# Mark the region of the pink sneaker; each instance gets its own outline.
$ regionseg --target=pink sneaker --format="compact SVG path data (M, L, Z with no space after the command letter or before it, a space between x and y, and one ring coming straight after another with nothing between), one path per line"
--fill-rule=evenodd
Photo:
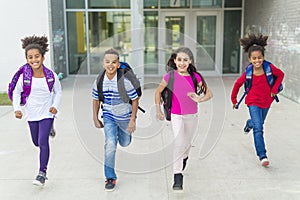
M264 167L268 167L269 166L269 162L267 158L263 158L261 161L262 166Z

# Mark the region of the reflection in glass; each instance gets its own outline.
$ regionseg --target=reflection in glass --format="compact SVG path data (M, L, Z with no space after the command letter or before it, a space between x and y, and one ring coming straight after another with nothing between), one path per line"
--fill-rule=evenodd
M240 9L235 11L225 11L224 16L224 40L223 44L224 48L223 55L223 73L239 73L240 69L239 70L240 56L240 47L239 40L241 33L241 13Z
M155 8L158 8L158 0L144 0L144 8L153 8L151 9Z
M192 2L192 6L193 8L202 7L215 7L220 8L222 5L222 0L193 0Z
M158 74L158 12L145 12L144 15L144 23L145 27L144 38L145 47L144 54L144 70L145 74Z
M196 65L199 69L204 70L215 70L215 63L216 55L215 57L216 47L216 16L197 16L197 48Z
M72 74L86 74L87 72L87 64L83 62L85 59L87 54L86 53L86 41L85 20L85 16L84 12L68 12L67 15L67 24L68 46L68 51L69 69L69 73Z
M166 36L165 35L166 41L166 49L170 51L169 53L173 52L173 51L179 47L184 45L184 39L183 37L185 33L184 32L184 16L166 16L165 18Z
M225 8L230 7L242 7L242 0L225 0L225 5L224 3Z
M88 7L91 8L130 8L130 0L89 0L88 3Z
M66 8L69 9L76 9L74 8L80 9L84 9L85 7L85 0L66 0Z
M190 6L190 0L160 0L160 7L163 8L189 8Z
M114 48L119 51L120 55L120 61L129 61L129 53L131 50L131 32L130 28L131 26L130 22L131 18L129 12L89 12L89 26L90 50L89 48L90 56L90 74L98 74L102 70L102 66L103 54L106 50L110 48Z

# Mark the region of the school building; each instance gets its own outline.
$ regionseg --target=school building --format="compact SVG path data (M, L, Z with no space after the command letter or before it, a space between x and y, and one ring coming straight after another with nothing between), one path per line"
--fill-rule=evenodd
M104 51L112 47L120 51L120 61L128 61L144 84L144 77L161 77L165 72L165 64L171 52L180 46L188 46L193 52L198 70L206 76L237 76L242 73L247 63L247 56L243 53L239 43L239 38L250 32L260 32L269 36L268 44L265 57L285 72L284 87L283 94L296 102L300 102L300 21L300 2L296 0L283 1L279 0L143 0L50 0L46 1L34 0L21 1L17 0L0 1L0 22L1 28L0 47L0 91L6 91L8 82L17 68L26 62L24 52L21 46L21 39L32 34L49 36L50 50L46 55L45 65L50 66L57 72L63 72L65 76L95 76L102 68L101 63Z

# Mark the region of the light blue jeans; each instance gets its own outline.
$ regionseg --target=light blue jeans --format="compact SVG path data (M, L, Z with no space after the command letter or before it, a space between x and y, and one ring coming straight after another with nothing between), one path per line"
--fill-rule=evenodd
M117 179L117 177L115 171L115 156L118 142L121 146L125 147L128 146L131 142L131 135L127 130L128 125L130 120L126 121L117 121L104 117L103 120L104 124L105 140L105 144L104 148L105 152L104 163L104 171L106 179Z
M263 134L263 128L264 122L268 113L269 109L269 108L264 109L256 106L248 106L251 119L249 120L247 120L247 125L249 128L253 128L253 134L255 147L257 155L258 156L260 160L267 157L266 152L265 144Z

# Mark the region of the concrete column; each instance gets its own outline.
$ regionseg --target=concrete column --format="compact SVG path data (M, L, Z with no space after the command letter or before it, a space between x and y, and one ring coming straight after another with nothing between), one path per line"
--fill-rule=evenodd
M142 86L144 85L144 29L143 31L144 25L143 2L143 1L139 0L131 0L131 40L132 46L131 59L131 63L130 63L138 77Z

